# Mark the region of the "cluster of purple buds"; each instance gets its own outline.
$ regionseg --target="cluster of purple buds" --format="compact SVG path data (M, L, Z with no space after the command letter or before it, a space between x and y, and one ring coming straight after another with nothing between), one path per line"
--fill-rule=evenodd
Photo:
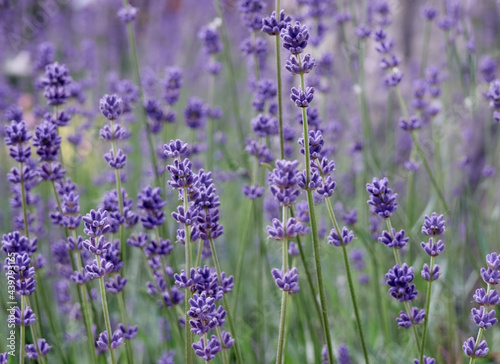
M376 176L371 183L367 183L366 188L367 191L370 195L369 199L367 202L371 207L373 212L382 218L386 219L390 217L397 209L397 199L398 193L393 193L392 189L388 187L388 179L385 177L379 180Z
M430 237L428 243L422 242L421 245L422 248L431 258L432 263L434 258L441 254L445 249L445 245L442 240L434 241L446 231L444 215L438 215L434 212L429 216L425 216L422 228L422 233ZM431 267L425 263L421 272L421 277L427 281L433 281L439 278L440 272L440 267L436 264Z
M168 111L164 111L161 107L160 103L156 98L151 98L146 101L145 102L144 106L148 120L148 126L151 133L156 134L160 133L163 129L164 123L172 123L176 121L176 116L175 112L170 109Z
M252 31L257 31L261 29L263 22L263 11L265 7L265 2L262 0L240 0L239 3L239 10L241 14L241 18L244 25Z
M129 23L135 20L137 16L138 12L138 8L134 7L129 4L127 6L122 7L118 10L117 15L123 23Z
M59 205L57 210L50 213L51 220L53 224L61 226L69 230L75 230L80 226L81 220L79 201L80 196L77 192L77 186L72 182L70 178L62 178L55 182L56 191L59 197L60 203L60 210Z
M52 347L47 343L45 339L41 338L37 340L37 347L33 344L29 344L25 345L26 352L26 356L30 359L37 359L41 356L43 357L47 355ZM37 352L37 348L38 346L38 350Z
M500 283L500 254L496 253L490 253L486 257L487 268L481 268L481 275L484 281L487 285L487 289L482 288L477 289L473 297L476 302L480 305L479 309L473 308L471 312L471 316L473 320L479 328L479 333L477 339L470 337L464 342L462 347L466 355L472 358L477 358L485 356L489 350L486 340L477 341L481 339L483 331L495 325L498 321L495 314L494 306L500 303L500 297L497 290L492 287Z
M109 215L108 221L111 227L110 233L116 233L119 229L120 225L124 224L128 228L133 227L139 221L139 217L133 210L133 200L129 197L124 188L121 188L121 197L123 205L123 216L120 212L119 201L119 197L116 189L106 192L103 198L101 206L104 210L108 211Z
M182 289L188 289L194 293L193 298L189 299L190 308L187 314L190 318L191 331L198 335L205 335L214 328L222 326L224 324L227 313L222 305L217 306L216 302L222 300L224 294L231 292L234 286L234 280L233 276L227 277L223 271L219 277L216 272L205 265L203 268L191 268L188 275L184 269L180 274L174 274L175 282L176 286ZM234 341L228 332L222 331L222 343L215 335L207 344L202 337L199 342L192 345L196 354L206 360L211 360L219 351L233 347Z
M47 100L48 105L52 105L56 106L65 104L70 96L69 87L72 81L71 77L69 75L66 65L55 62L56 63L48 64L45 68L45 77L41 78L40 83L44 88L44 95Z
M201 28L198 34L198 38L202 41L204 53L209 56L210 60L206 62L205 69L213 75L217 75L221 69L221 64L213 60L213 58L216 54L221 52L223 46L220 40L219 32L214 24L212 23Z
M204 103L201 99L194 97L188 98L188 101L184 113L185 121L187 126L192 129L202 129L205 127L207 118L210 113L210 107Z
M493 117L494 121L499 122L500 122L500 80L496 79L490 83L490 87L486 95L486 97L490 100L490 104L494 109Z
M176 67L169 67L166 71L166 76L163 82L163 97L165 101L166 101L168 105L172 105L176 104L179 99L181 89L183 85L183 75L182 70Z
M142 224L144 228L150 230L162 225L165 221L165 214L163 210L166 204L161 195L161 189L158 187L145 186L137 196L139 201L138 205L138 209L143 211L143 214L140 219Z
M112 247L113 244L106 240L104 235L110 231L111 227L108 221L108 211L101 209L96 210L91 210L89 213L82 217L84 224L84 233L87 234L89 238L82 243L83 248L98 258L85 266L85 269L90 279L95 279L100 278L116 270L115 264L110 257L104 255L111 249L119 249L119 247ZM99 259L102 255L104 258Z
M401 302L406 302L413 301L416 297L418 293L415 288L415 285L412 283L414 279L414 272L413 267L408 267L406 263L403 263L402 266L397 264L385 274L386 284L390 287L389 292L394 298Z
M122 331L118 329L113 334L110 342L109 337L107 330L99 334L99 335L96 341L96 345L100 350L105 351L109 350L111 347L111 349L115 349L122 345L123 343L123 333Z
M398 67L401 61L393 52L393 48L394 44L392 39L388 38L387 32L383 29L379 29L373 33L374 38L377 44L375 48L377 52L381 54L382 56L380 63L380 67L387 72L385 79L385 84L388 86L396 86L402 81L403 74Z

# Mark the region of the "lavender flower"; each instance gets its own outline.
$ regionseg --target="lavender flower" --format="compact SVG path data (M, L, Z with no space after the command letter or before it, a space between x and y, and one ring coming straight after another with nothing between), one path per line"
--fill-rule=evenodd
M275 280L276 285L282 290L290 294L294 294L298 292L300 288L298 283L299 279L299 274L298 276L297 268L293 267L285 273L283 273L283 270L275 269L277 268L272 269L272 274Z
M397 209L397 193L393 193L392 189L388 188L388 179L384 177L380 181L378 178L374 178L372 184L368 183L366 186L366 190L371 195L367 203L372 206L375 213L379 216L383 218L389 218Z
M291 53L295 55L303 52L307 45L309 38L309 33L306 27L301 25L300 22L295 22L295 24L288 23L285 28L282 29L280 34L283 41L283 47Z

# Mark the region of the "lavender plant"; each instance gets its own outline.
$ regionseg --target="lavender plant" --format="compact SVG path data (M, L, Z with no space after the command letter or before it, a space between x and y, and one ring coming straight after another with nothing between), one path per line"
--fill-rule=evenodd
M300 0L289 2L263 0L125 2L5 2L0 5L0 134L3 139L0 155L0 223L2 239L0 291L0 364L25 363L282 363L487 363L497 358L498 253L498 199L498 145L500 105L498 14L495 2L420 2Z

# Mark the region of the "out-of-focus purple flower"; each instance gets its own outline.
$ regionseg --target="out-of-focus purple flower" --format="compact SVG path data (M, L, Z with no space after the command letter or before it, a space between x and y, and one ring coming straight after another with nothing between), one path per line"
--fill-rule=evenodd
M419 129L422 125L421 121L417 116L413 115L409 119L403 118L400 119L400 124L399 124L401 129L406 131L410 131Z
M496 73L497 63L493 58L488 55L486 55L481 58L479 65L479 70L484 82L490 83L490 82L494 81L496 77Z
M203 42L204 51L208 54L212 54L219 53L223 47L220 41L220 37L219 33L215 27L208 25L210 26L205 26L200 30L198 34L198 38Z
M47 343L45 339L41 338L37 340L38 348L39 351L41 356L46 356L52 347ZM26 351L26 356L31 359L38 359L39 355L36 348L34 344L27 344L29 345L25 345Z
M191 97L188 101L187 105L184 111L184 115L185 117L186 123L190 128L195 129L203 128L205 126L208 113L209 109L205 103L200 99L195 97Z
M435 364L435 359L431 357L428 357L424 355L423 358L423 363L421 364ZM414 359L414 364L420 364L420 363L419 359Z
M134 7L129 4L125 7L121 7L117 13L117 15L120 19L121 21L125 23L129 23L135 20L137 16L138 12L138 8Z
M277 119L268 115L264 114L258 114L251 122L253 130L257 136L261 137L265 137L278 134L279 129L278 128L278 123Z
M351 357L349 353L348 347L344 344L341 344L338 349L338 363L341 364L351 364Z
M422 15L426 20L431 21L437 16L437 9L431 5L426 5L422 10Z
M126 326L120 323L118 326L118 327L122 334L123 339L128 340L130 340L136 337L138 330L138 326L129 326L131 325L127 323Z
M264 187L260 187L257 185L249 186L251 185L244 185L242 190L245 196L248 198L253 200L258 198L262 196L265 190L265 188Z

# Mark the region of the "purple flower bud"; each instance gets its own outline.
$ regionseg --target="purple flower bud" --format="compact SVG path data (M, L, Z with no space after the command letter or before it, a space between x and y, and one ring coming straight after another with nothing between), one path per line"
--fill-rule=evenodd
M134 7L130 5L125 6L127 7L121 7L117 13L117 15L123 23L129 23L135 20L137 16L138 12L138 8Z
M489 349L487 346L487 344L486 340L482 340L476 347L476 342L474 337L471 337L465 341L462 347L465 354L470 357L476 358L483 357L488 353Z
M354 233L344 226L341 232L341 236L339 236L336 230L337 229L332 229L328 237L328 243L337 247L342 246L348 245L353 239L354 237Z
M422 278L427 281L433 281L438 279L440 275L440 269L439 265L435 264L432 269L432 273L430 267L425 262L422 270L421 273Z
M292 19L291 16L285 16L284 10L280 10L279 18L276 17L276 13L277 12L273 11L270 17L264 17L262 20L262 26L261 30L266 33L270 35L276 35L280 34L283 29L290 23Z
M392 229L392 236L391 235L389 232L384 230L378 240L379 241L388 247L391 248L401 249L402 248L408 243L409 239L409 237L405 237L405 231L403 230L398 231L400 232L396 232L395 229ZM395 237L393 238L391 237L393 236Z
M195 351L196 355L202 358L203 360L208 361L214 359L216 354L222 350L220 342L218 338L213 334L210 341L209 339L205 344L205 338L201 337L200 341L193 343L192 346Z
M484 306L482 306L478 309L474 308L472 308L471 312L471 316L475 323L481 328L486 329L491 327L497 323L498 321L495 317L495 311L493 310L487 311Z
M277 268L272 269L272 274L275 280L276 285L281 289L286 292L290 294L294 294L298 292L300 288L298 283L299 279L299 276L296 268L294 267L285 273L283 273L283 270L275 269Z
M484 306L492 306L496 305L500 303L500 296L499 296L497 291L493 289L494 290L490 290L488 294L484 288L479 288L481 289L477 289L473 297L474 299L479 305Z
M296 105L297 107L306 108L307 108L312 101L314 96L314 88L310 87L306 87L305 91L302 91L294 87L292 87L291 91L290 98Z

